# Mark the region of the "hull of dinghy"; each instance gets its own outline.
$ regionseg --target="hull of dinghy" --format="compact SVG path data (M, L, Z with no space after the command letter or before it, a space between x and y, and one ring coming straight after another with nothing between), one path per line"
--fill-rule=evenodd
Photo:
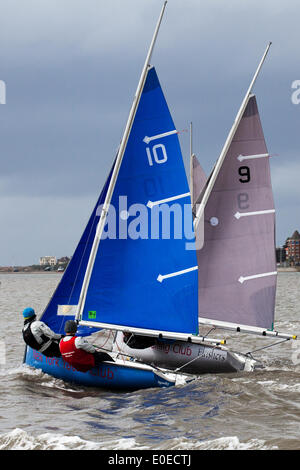
M123 353L132 356L146 364L152 364L158 367L170 370L179 370L183 373L196 375L200 375L208 373L227 373L245 370L248 361L245 357L232 353L225 348L174 341L175 342L161 342L151 347L143 349L136 349L130 348L123 342L121 349Z
M156 371L150 366L139 364L129 361L105 362L99 367L94 368L85 373L77 371L61 358L53 358L47 357L27 346L25 353L24 363L56 378L79 385L103 388L111 389L130 390L134 390L157 387L167 387L175 385L175 378Z

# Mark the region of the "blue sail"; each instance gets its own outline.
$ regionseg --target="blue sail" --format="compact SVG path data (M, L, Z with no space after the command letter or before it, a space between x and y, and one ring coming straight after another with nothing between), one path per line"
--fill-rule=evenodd
M109 209L105 231L97 252L84 304L81 320L94 325L98 323L163 331L185 333L198 333L198 313L197 262L195 250L186 248L193 243L191 200L177 133L158 79L155 69L149 68L146 80L126 148Z
M112 173L112 169L109 175L96 204L85 229L66 270L61 280L47 306L42 314L41 319L53 330L57 333L64 334L64 324L69 319L74 319L74 316L57 316L58 305L77 305L79 300L80 293L95 234L100 215L99 208L104 201ZM81 333L85 330L91 331L90 329L80 327Z

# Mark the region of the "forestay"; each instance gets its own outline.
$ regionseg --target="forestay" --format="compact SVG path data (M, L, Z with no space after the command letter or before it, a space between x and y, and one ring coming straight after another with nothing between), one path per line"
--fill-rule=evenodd
M186 333L198 333L197 311L197 263L195 250L186 250L186 242L190 244L193 237L192 222L191 201L177 133L159 82L154 67L147 70L147 75L110 204L106 226L96 254L85 298L81 320L82 324L117 326ZM110 229L116 222L116 234L112 233Z
M275 242L274 238L275 224L275 214L270 175L269 158L262 129L255 96L251 95L242 118L235 133L204 209L204 247L197 251L199 270L199 317L211 320L215 320L272 329L274 316L276 277Z

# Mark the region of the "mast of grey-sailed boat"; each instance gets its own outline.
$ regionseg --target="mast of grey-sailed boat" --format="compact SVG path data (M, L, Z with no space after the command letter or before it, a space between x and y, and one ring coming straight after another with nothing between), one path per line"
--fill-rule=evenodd
M211 176L205 192L202 198L201 203L199 203L194 223L196 229L200 221L203 216L204 210L210 194L226 155L236 130L239 124L245 110L254 85L260 71L268 53L270 47L272 43L269 42L261 60L254 75L247 91L235 119L216 164L213 172Z

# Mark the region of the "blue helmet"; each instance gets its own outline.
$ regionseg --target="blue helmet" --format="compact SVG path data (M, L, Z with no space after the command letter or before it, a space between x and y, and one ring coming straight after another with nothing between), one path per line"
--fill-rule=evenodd
M33 308L26 308L25 310L24 308L23 315L24 319L27 319L31 317L35 316L35 312Z

